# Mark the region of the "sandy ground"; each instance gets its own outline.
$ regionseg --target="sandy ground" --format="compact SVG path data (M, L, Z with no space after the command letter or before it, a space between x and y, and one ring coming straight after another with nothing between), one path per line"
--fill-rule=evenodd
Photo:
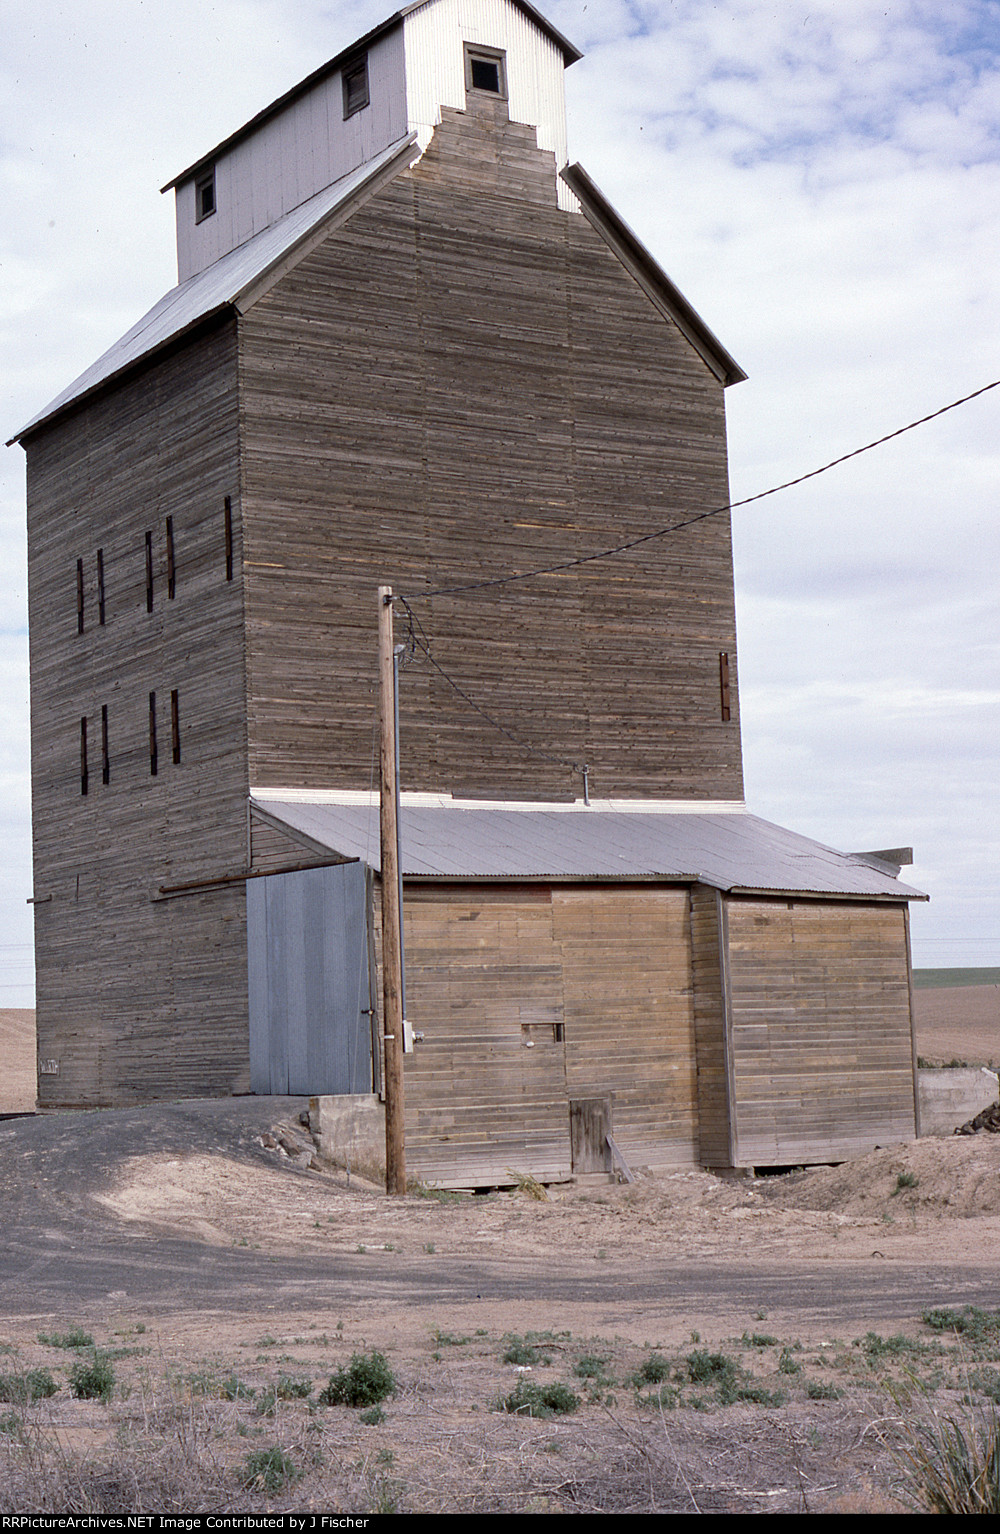
M907 1504L900 1449L921 1413L968 1410L969 1382L999 1379L1000 1339L985 1371L920 1319L936 1305L1000 1308L1000 1135L921 1141L873 1152L843 1166L756 1180L723 1180L692 1167L622 1186L599 1182L529 1195L393 1198L320 1162L290 1103L275 1123L259 1098L227 1104L11 1119L0 1129L0 1234L6 1229L9 1308L0 1318L0 1374L48 1369L57 1393L0 1421L0 1511L632 1512L900 1512ZM918 993L922 1054L973 1061L994 1059L994 988ZM317 1394L334 1372L375 1347L387 1355L398 1383L378 1424L345 1407L322 1407ZM115 1385L110 1405L73 1398L70 1379L81 1355L66 1347L66 1333L82 1325L113 1361ZM520 1381L566 1386L579 1400L574 1413L545 1421L496 1409ZM693 1360L727 1357L759 1397L725 1404L715 1387L692 1382ZM246 1487L247 1451L275 1448L287 1456L297 1478L282 1488ZM634 1380L654 1354L668 1360L668 1410ZM527 1366L508 1360L512 1336L530 1340L538 1353ZM78 1255L87 1262L87 1293L70 1278ZM6 1012L4 1042L25 1023Z
M273 1125L291 1156L260 1131L212 1151L150 1150L101 1165L96 1180L73 1181L84 1141L76 1138L58 1174L36 1152L28 1186L44 1198L43 1221L57 1253L79 1243L126 1253L132 1267L178 1261L178 1237L187 1238L188 1293L172 1308L142 1303L137 1278L85 1304L66 1298L0 1319L0 1370L48 1369L58 1392L22 1413L6 1445L0 1419L0 1511L630 1512L901 1512L906 1502L899 1447L925 1400L961 1411L971 1364L920 1319L932 1305L1000 1304L1000 1283L991 1283L1000 1241L1000 1135L915 1142L836 1167L753 1181L725 1181L693 1168L623 1186L568 1187L541 1200L522 1193L394 1199L313 1161L311 1144L293 1116ZM398 1383L380 1422L317 1400L330 1376L375 1347L387 1356ZM81 1354L68 1350L66 1332L82 1325L115 1363L111 1404L72 1399L69 1382ZM256 1303L224 1310L201 1293L202 1251L241 1257ZM520 1382L569 1388L579 1403L572 1414L545 1421L497 1410ZM248 1490L239 1479L249 1450L283 1452L299 1478L285 1488ZM725 1405L715 1387L691 1382L695 1362L724 1357L762 1395ZM653 1358L668 1360L667 1410L635 1379ZM800 1298L819 1279L828 1298L821 1330ZM25 1131L58 1125L11 1120L4 1145L42 1143ZM94 1136L104 1115L73 1115L74 1136ZM553 1274L576 1284L572 1302L553 1295ZM536 1349L527 1362L508 1357L514 1337ZM316 1287L317 1256L333 1281ZM981 1286L971 1293L962 1275L977 1272ZM154 1142L159 1110L146 1110ZM625 1295L637 1273L651 1282ZM759 1302L765 1278L775 1302Z

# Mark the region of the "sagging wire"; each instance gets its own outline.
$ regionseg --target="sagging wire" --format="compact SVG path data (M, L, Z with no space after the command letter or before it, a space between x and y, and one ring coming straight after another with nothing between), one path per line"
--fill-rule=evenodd
M468 706L519 749L527 754L571 769L583 777L584 803L589 806L589 768L587 764L548 752L522 739L491 715L466 693L441 665L432 652L428 637L419 619L405 596L398 596L393 599L399 602L405 611L407 622L407 636L404 649L411 658L419 652Z
M408 594L406 600L411 602L493 588L546 575L559 573L572 568L624 554L649 542L663 538L701 522L764 499L812 479L845 462L864 454L961 406L1000 386L998 379L954 401L873 441L840 456L813 470L748 497L721 505L614 546L586 555L582 555L556 564L479 581L432 589L424 592Z

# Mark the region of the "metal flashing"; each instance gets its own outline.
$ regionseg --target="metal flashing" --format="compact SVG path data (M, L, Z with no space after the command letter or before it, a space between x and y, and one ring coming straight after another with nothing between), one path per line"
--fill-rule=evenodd
M659 309L673 321L725 387L747 380L747 375L710 329L637 236L619 215L579 163L565 167L561 172L562 178L580 202L582 212Z

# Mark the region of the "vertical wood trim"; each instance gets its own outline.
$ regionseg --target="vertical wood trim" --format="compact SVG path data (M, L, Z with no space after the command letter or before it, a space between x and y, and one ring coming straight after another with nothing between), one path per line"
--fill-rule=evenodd
M915 1017L913 998L912 962L910 933L909 906L904 904L903 911L910 1022L911 1049L913 1084L915 1137L921 1138L921 1129Z
M102 705L101 712L101 738L102 760L102 781L104 785L108 785L110 781L110 766L108 720L108 705Z
M84 582L83 559L78 557L77 564L77 634L83 634L85 626L84 613Z
M88 792L89 781L88 764L87 717L83 715L80 720L80 767L81 795L86 796Z
M97 552L98 603L98 621L101 626L105 625L106 617L104 565L103 549L99 548Z
M152 532L148 529L145 534L145 568L146 590L146 611L150 614L153 610L153 598L154 594L153 575Z
M157 747L156 712L156 693L152 690L149 694L149 744L150 776L156 776L158 770Z
M173 523L172 517L166 517L166 526L167 584L168 599L174 599L176 583L175 576L175 561Z
M719 939L719 960L723 1015L723 1039L727 1088L727 1110L730 1166L735 1167L739 1166L739 1131L733 1055L731 985L730 981L728 904L722 892L716 889Z

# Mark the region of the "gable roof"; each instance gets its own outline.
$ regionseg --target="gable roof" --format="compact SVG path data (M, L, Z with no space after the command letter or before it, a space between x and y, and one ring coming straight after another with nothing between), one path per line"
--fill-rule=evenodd
M27 439L32 433L215 317L231 311L244 312L281 275L306 254L314 244L419 155L414 132L310 198L275 223L166 293L127 333L9 439L7 445ZM653 257L615 211L580 165L565 169L563 177L580 201L582 211L658 308L674 322L724 385L746 379L742 370Z
M401 865L405 877L430 880L649 881L702 884L728 892L894 900L927 899L864 855L844 854L751 814L743 806L679 801L608 801L600 805L466 801L428 794L402 793L400 807ZM378 799L368 793L256 788L251 793L251 809L311 847L379 867Z
M311 238L324 236L335 214L347 215L416 156L416 135L412 133L294 209L289 214L164 295L120 340L15 434L8 444L26 439L35 430L218 314L247 307L266 289L268 276L278 277L290 262L307 253Z
M406 18L435 0L414 0L344 49L258 113L250 120L164 185L160 191L164 193L188 180L247 137L358 55L394 29L402 25ZM562 52L565 66L569 66L584 56L527 0L511 0L512 4L525 15Z

